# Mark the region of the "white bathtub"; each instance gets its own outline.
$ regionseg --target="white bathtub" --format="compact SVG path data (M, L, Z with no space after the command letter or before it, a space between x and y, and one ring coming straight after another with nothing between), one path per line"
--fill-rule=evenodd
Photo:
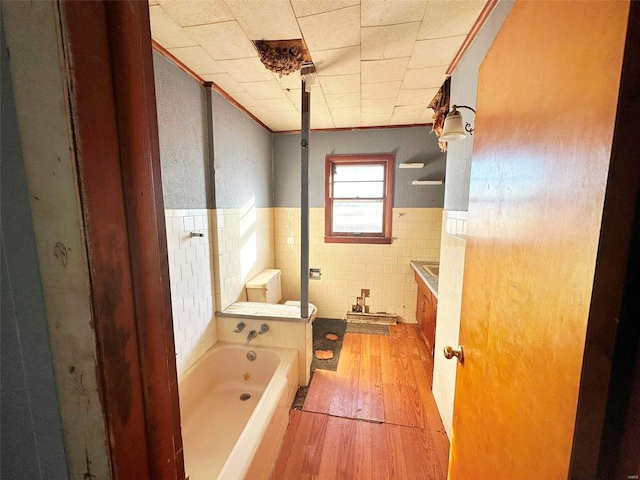
M297 350L217 343L200 358L180 379L179 391L186 476L191 480L230 479L267 479L271 473L288 421L288 413L297 389L298 377ZM256 361L248 361L247 354L250 350L257 354ZM244 401L239 398L243 394L249 394L250 398Z

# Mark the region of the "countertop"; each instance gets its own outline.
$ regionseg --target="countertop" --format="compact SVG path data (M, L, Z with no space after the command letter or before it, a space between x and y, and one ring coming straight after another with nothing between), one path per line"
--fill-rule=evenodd
M410 263L414 270L424 282L427 286L432 292L437 299L438 297L438 276L434 276L429 274L424 267L426 265L438 265L438 262L430 261L411 260Z

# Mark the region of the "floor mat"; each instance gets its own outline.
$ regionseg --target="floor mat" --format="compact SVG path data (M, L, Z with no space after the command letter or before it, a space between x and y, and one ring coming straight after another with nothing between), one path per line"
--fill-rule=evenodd
M317 369L329 370L336 371L346 327L346 322L334 319L325 319L317 318L313 323L313 358L311 368L312 373ZM321 351L331 351L333 354L332 358L324 359L317 358L315 354L316 350ZM336 338L334 341L329 338Z
M381 335L388 336L390 335L390 330L388 325L372 324L358 323L350 322L346 322L346 333L369 334Z

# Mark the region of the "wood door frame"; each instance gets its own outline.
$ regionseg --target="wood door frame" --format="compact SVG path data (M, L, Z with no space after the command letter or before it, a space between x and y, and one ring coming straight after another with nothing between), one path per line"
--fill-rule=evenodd
M97 375L108 440L108 448L113 478L184 479L184 471L169 282L168 259L165 230L148 2L122 0L117 2L64 0L60 5L63 48L70 88L71 121L90 271L92 313L97 345Z

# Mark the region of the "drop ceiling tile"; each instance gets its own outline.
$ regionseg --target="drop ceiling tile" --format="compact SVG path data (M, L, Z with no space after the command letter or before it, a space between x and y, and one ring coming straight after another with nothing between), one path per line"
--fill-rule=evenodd
M298 112L301 108L301 89L291 89L289 90L285 90L284 92L287 96Z
M228 73L238 82L248 82L273 80L273 76L270 71L268 71L257 57L232 60L223 60L216 63L223 69Z
M449 37L468 34L483 8L487 0L430 0L418 35L418 39L429 39Z
M396 99L402 83L401 81L395 81L393 82L362 84L361 87L361 96L362 100L370 100L391 98Z
M343 118L337 117L339 118L333 117L334 124L336 128L357 128L362 126L361 116L353 117L354 118L348 117Z
M331 116L329 115L318 115L314 116L312 113L310 124L310 128L315 129L331 129L336 127Z
M362 100L362 114L385 114L389 116L393 113L395 105L395 98L386 98L388 99L366 100Z
M326 76L352 74L360 73L361 69L360 46L352 47L320 51L312 51L311 53L314 64L316 67L318 76Z
M252 111L254 110L260 112L279 112L296 111L293 105L289 100L285 98L286 99L266 99L256 100L256 105L252 107Z
M409 70L406 71L402 85L402 89L415 89L440 87L446 78L446 72L448 65L441 66Z
M334 128L334 124L332 116L329 108L325 105L319 105L312 107L311 112L311 128L317 129L322 128Z
M419 119L419 123L432 123L433 121L434 110L429 108L427 108L422 114Z
M352 107L338 108L334 107L330 109L334 119L339 118L355 118L360 119L361 115L361 108L358 106Z
M391 115L391 114L370 113L366 113L362 112L362 126L384 126L388 125Z
M286 0L225 0L227 5L251 40L272 40L295 39L301 38L300 30L290 2Z
M158 0L158 3L182 26L187 26L207 24L227 21L235 19L223 0L194 1L174 0Z
M410 69L424 68L444 65L448 66L452 60L465 38L465 35L453 37L428 40L421 40L416 42L413 53L409 62L408 67Z
M362 60L372 60L398 58L411 56L413 48L421 23L419 22L408 23L395 25L371 27L365 27L361 29L361 38Z
M357 0L290 0L297 17L307 16L342 9L350 6L359 5L361 1Z
M427 0L361 0L361 7L362 10L361 19L362 26L390 25L410 22L421 21L425 13L427 6Z
M253 45L244 32L238 22L234 21L220 23L196 26L185 28L188 33L192 35L215 60L225 60L246 58L253 57L257 58L257 53Z
M274 131L283 131L300 130L301 125L299 113L292 110L292 112L278 112L264 113L262 121L270 127Z
M301 78L299 72L293 72L289 74L281 76L280 78L279 74L273 74L274 77L282 87L284 89L301 89Z
M423 89L409 90L401 89L396 100L396 105L401 106L420 104L425 108L431 101L438 92L439 88L433 88L431 89Z
M209 74L201 75L202 79L208 82L212 82L214 83L227 93L245 92L245 89L237 82L227 73L223 73L219 74Z
M277 81L273 80L267 81L240 83L240 84L255 100L275 99L283 99L289 102L285 94Z
M325 50L360 45L360 6L355 6L343 9L315 15L299 18L298 21L308 47L310 51Z
M178 25L173 18L169 16L161 6L157 5L149 7L150 22L152 38L166 49L178 47L194 46L198 43Z
M201 46L196 46L192 47L184 47L169 49L169 52L198 75L205 74L224 73L224 67L220 66Z
M319 105L326 105L326 100L324 96L322 91L319 86L313 86L311 93L311 107L312 111ZM290 100L299 112L301 108L301 89L293 89L288 91L285 90L285 93Z
M316 84L312 86L311 95L311 104L313 105L322 104L326 104L326 97L323 92L321 87L317 84Z
M360 93L349 93L351 94L329 95L325 94L325 98L328 106L331 108L352 107L360 105Z
M254 107L257 105L258 101L249 95L245 90L241 92L226 92L245 108Z
M417 119L424 111L427 105L401 105L395 107L393 111L393 116L400 117L414 117Z
M318 104L312 107L311 113L312 117L317 115L318 116L330 116L330 107L329 109L328 104L325 103L323 104Z
M327 95L354 93L360 93L360 74L349 74L351 75L333 76L328 76L318 77L323 91Z
M418 124L419 117L414 115L412 116L406 116L392 115L389 121L389 125L409 125Z
M361 65L362 83L382 83L402 80L409 61L409 57L384 60L362 61Z

